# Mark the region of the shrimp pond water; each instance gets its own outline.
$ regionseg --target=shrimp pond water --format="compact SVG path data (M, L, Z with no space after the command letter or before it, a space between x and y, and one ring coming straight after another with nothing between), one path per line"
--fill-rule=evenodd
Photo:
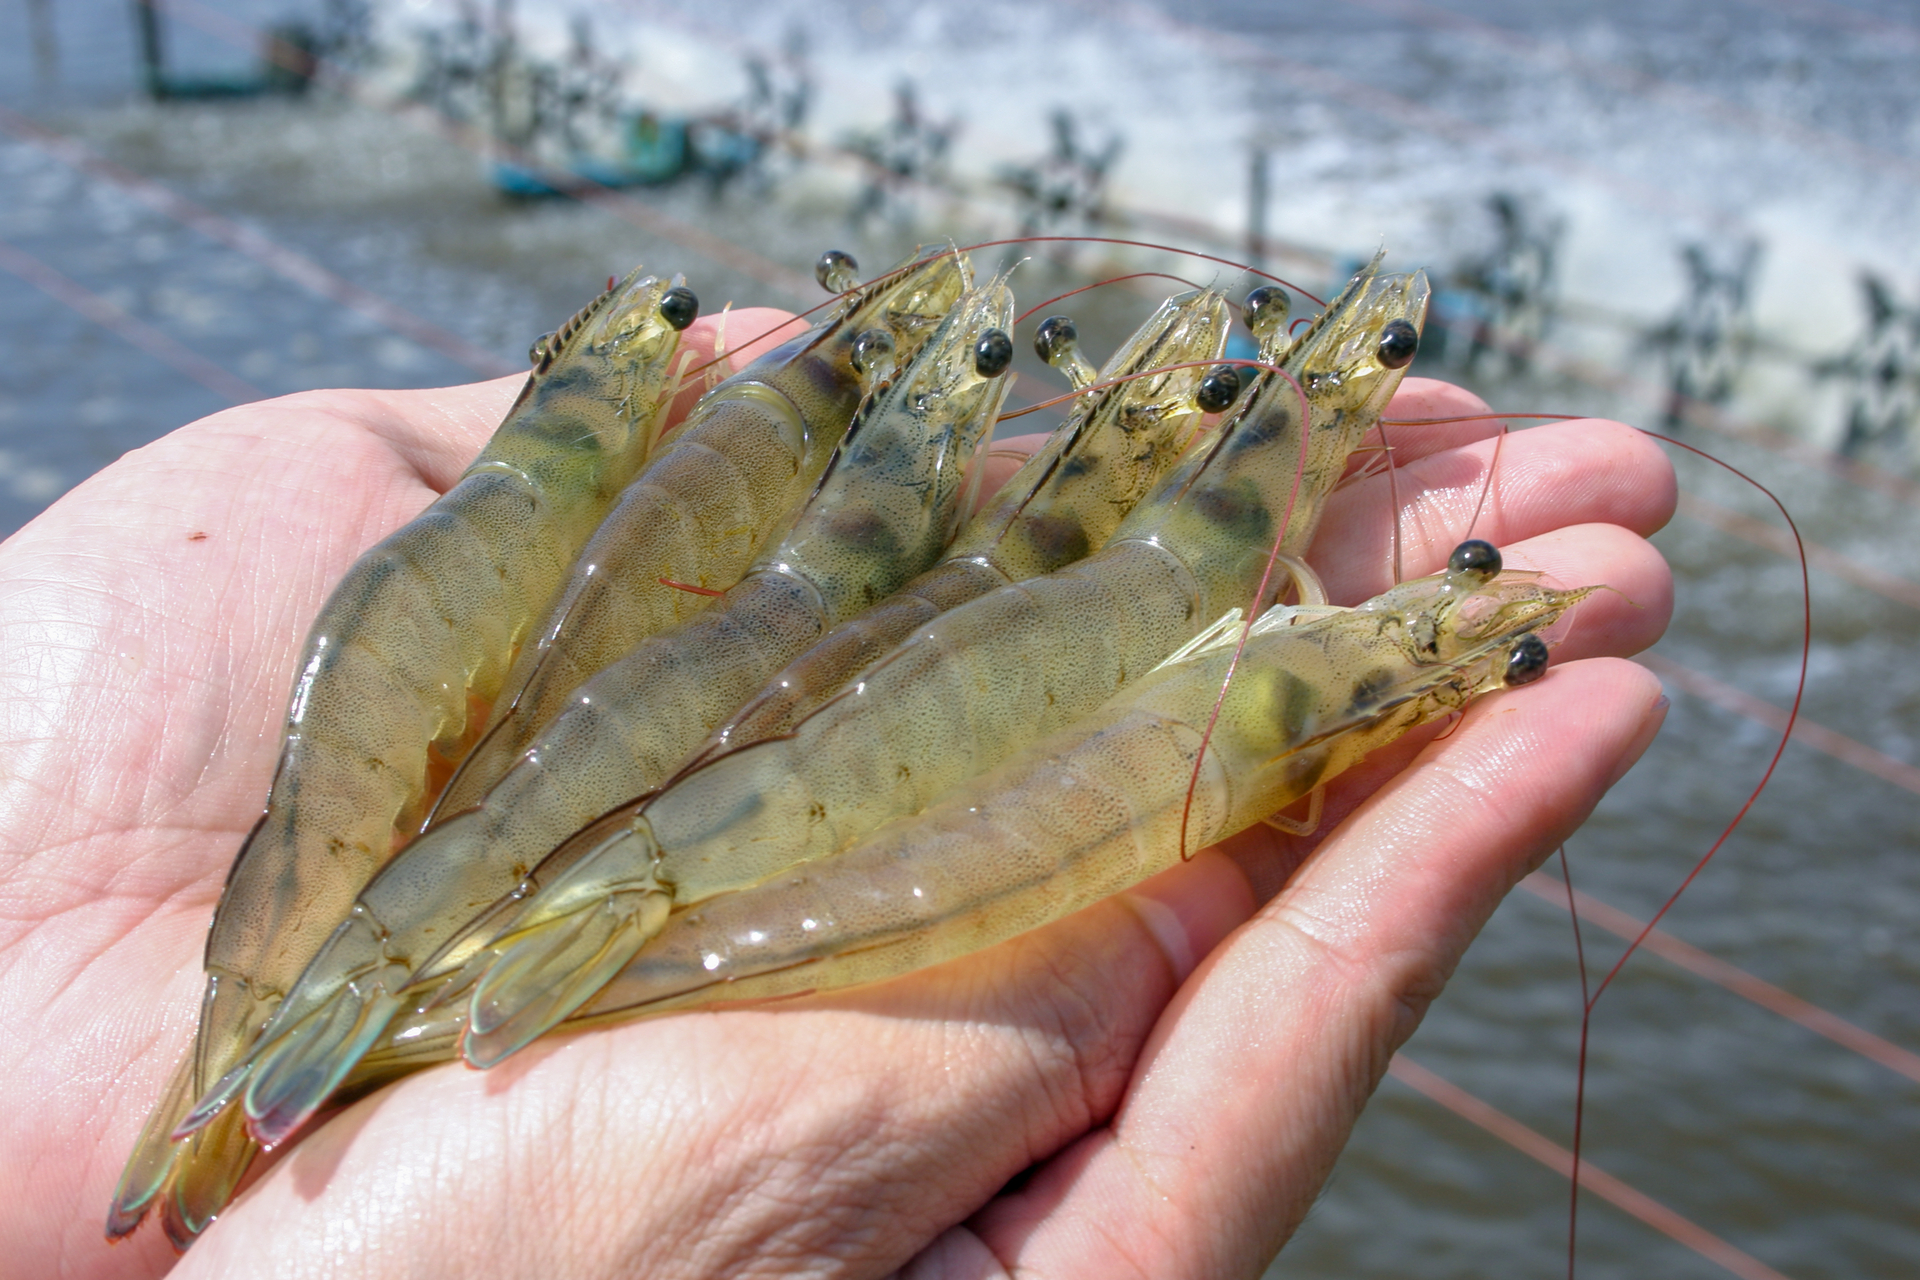
M1896 1046L1872 1060L1650 953L1636 956L1597 1009L1587 1093L1587 1159L1745 1255L1709 1257L1591 1195L1580 1216L1580 1274L1596 1277L1905 1277L1920 1274L1920 1057L1920 978L1920 667L1910 638L1920 617L1920 498L1912 439L1885 432L1856 466L1835 464L1860 271L1876 272L1905 325L1920 276L1912 210L1920 185L1920 9L1893 3L1564 4L1239 4L1163 12L897 5L614 5L635 26L738 53L805 18L818 72L815 134L831 139L834 113L880 115L896 77L917 74L926 110L964 116L981 149L1039 150L1045 108L1069 100L1127 140L1108 198L1163 211L1150 230L1244 222L1250 138L1274 183L1264 226L1276 268L1317 289L1384 237L1393 267L1450 267L1486 240L1490 194L1561 228L1557 325L1531 361L1466 360L1463 341L1417 370L1465 380L1498 408L1663 422L1661 317L1687 315L1684 245L1725 278L1728 245L1763 241L1765 269L1732 308L1746 363L1718 413L1695 415L1679 433L1774 487L1822 555L1811 570L1815 631L1802 730L1746 822L1664 923L1672 934ZM831 244L876 268L924 233L1008 232L1013 216L937 191L852 227L848 183L795 168L763 190L682 182L611 201L502 199L477 158L422 121L339 91L155 104L136 93L134 32L120 5L10 7L0 60L0 318L10 358L0 385L0 534L127 449L234 400L327 386L432 386L520 368L527 345L633 262L685 271L707 310L725 303L811 306L810 263ZM1563 1144L1571 1132L1579 987L1566 911L1523 887L1496 915L1367 1112L1325 1195L1270 1274L1276 1277L1552 1276L1564 1273L1565 1180L1412 1087L1433 1073ZM1798 570L1750 527L1778 519L1749 487L1682 455L1683 513L1656 539L1678 574L1677 617L1651 658L1674 700L1664 734L1568 848L1577 887L1643 920L1734 815L1767 761L1798 673ZM167 35L175 64L221 70L239 61L215 20L271 21L267 0L182 4ZM1038 257L1016 282L1023 306L1133 262L1088 249ZM1142 295L1110 288L1067 303L1097 360L1147 307ZM1060 382L1023 351L1016 402L1058 393ZM1604 973L1623 943L1589 922L1588 968ZM923 53L944 37L962 70L937 73ZM1238 230L1195 245L1233 257Z

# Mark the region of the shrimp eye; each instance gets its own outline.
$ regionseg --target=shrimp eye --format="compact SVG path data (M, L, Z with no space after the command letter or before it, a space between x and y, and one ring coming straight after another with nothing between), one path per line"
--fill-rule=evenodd
M1261 337L1279 330L1285 323L1290 312L1291 299L1286 290L1269 284L1252 290L1245 299L1243 315L1248 328Z
M860 333L854 340L851 356L852 363L857 371L865 373L871 370L881 361L891 355L894 349L894 340L892 334L884 328L873 328Z
M839 250L828 250L821 255L816 264L815 271L816 278L823 288L832 293L843 292L857 284L858 264L851 255Z
M1013 351L1012 340L1006 332L997 328L986 330L974 345L974 363L976 371L983 377L995 377L1005 372L1011 362Z
M685 330L698 315L698 301L696 295L689 289L683 286L677 286L667 290L658 307L660 317L676 331Z
M1241 382L1238 370L1232 365L1218 365L1211 369L1202 380L1196 394L1196 403L1201 410L1210 413L1220 413L1232 404L1240 392Z
M1528 633L1518 640L1509 654L1504 675L1504 683L1508 686L1518 686L1533 682L1541 677L1547 669L1549 658L1548 646L1535 634Z
M1448 565L1450 571L1460 573L1470 573L1489 580L1500 573L1503 565L1501 554L1491 543L1478 539L1471 539L1460 544L1450 555Z
M536 366L540 366L550 355L550 347L556 333L550 332L539 336L532 344L529 351L529 358L531 363Z
M1077 328L1069 316L1055 315L1045 319L1037 329L1034 340L1035 353L1050 366L1067 354L1077 345Z
M1395 318L1384 326L1378 346L1378 357L1381 364L1390 369L1405 368L1413 359L1419 346L1419 333L1410 321Z

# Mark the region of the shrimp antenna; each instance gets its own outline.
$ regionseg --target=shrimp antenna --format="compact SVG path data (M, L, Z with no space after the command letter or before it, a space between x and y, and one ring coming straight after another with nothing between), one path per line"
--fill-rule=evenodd
M1020 244L1060 242L1073 243L1099 243L1150 249L1212 262L1286 286L1320 306L1325 306L1325 300L1294 282L1249 265L1226 258L1158 243L1106 237L1074 236L1030 236L999 239L961 246L948 245L956 255L980 249ZM838 302L854 290L850 289L837 294L761 334L741 346L742 350ZM855 287L868 288L919 267L925 260L916 259ZM701 372L734 353L719 353L707 362L687 371L688 376ZM1165 273L1144 272L1116 278L1121 280ZM1169 275L1165 277L1196 287L1181 277ZM1024 320L1031 310L1015 320Z
M1567 903L1571 919L1581 991L1582 1012L1577 1059L1575 1114L1571 1143L1570 1198L1568 1225L1568 1279L1574 1280L1576 1260L1577 1220L1583 1135L1585 1078L1593 997L1589 994L1589 976L1584 954L1584 943L1566 848L1562 842L1557 852L1567 896Z
M1572 1168L1568 1237L1568 1278L1574 1280L1576 1232L1584 1114L1584 1093L1592 1015L1599 1000L1630 959L1744 821L1776 771L1792 735L1803 703L1810 658L1812 627L1809 571L1804 541L1797 524L1778 495L1751 475L1699 448L1660 433L1641 429L1643 434L1685 450L1729 472L1764 494L1779 512L1793 538L1800 569L1802 608L1802 648L1794 695L1779 740L1761 776L1731 820L1596 985L1589 987L1580 922L1564 846L1559 851L1573 929L1581 984L1582 1004L1576 1079L1576 1109L1571 1150ZM1392 425L1434 425L1488 419L1577 420L1577 414L1502 414L1490 413L1392 421ZM1476 521L1487 497L1485 487L1475 513ZM1504 429L1497 440L1504 441Z
M1797 525L1778 496L1760 482L1730 464L1702 450L1662 434L1642 429L1642 433L1702 457L1755 487L1771 501L1789 528L1797 548L1801 578L1803 643L1795 691L1785 728L1760 780L1727 826L1635 938L1594 990L1587 1006L1591 1009L1628 960L1745 819L1774 774L1788 744L1802 706L1809 667L1812 627L1809 572L1803 539Z
M1103 287L1131 280L1147 278L1161 278L1186 285L1193 290L1204 287L1184 277L1170 273L1153 271L1143 271L1116 276L1077 288L1043 301L1016 316L1013 322L1017 325L1035 313L1079 294ZM1228 300L1228 304L1238 311L1240 306Z
M775 325L731 351L719 351L709 360L684 372L683 377L697 374L737 353L764 341L781 330L797 324L826 308L836 305L854 293L891 281L925 265L933 255L921 255L870 280L833 294L823 301ZM957 246L949 239L948 248L936 256L958 256L967 251Z
M1490 411L1486 413L1418 419L1381 420L1382 444L1386 443L1384 429L1387 425L1400 426L1434 425L1491 420L1500 421L1501 429L1495 438L1494 452L1464 536L1471 537L1480 517L1485 511L1506 437L1510 433L1505 420L1517 419L1570 421L1579 419L1577 415L1557 414L1503 414ZM1392 547L1393 557L1393 580L1396 584L1402 581L1402 544L1398 517L1399 507L1394 477L1395 469L1389 447L1387 468L1391 501L1395 515Z
M1286 286L1320 306L1326 305L1325 300L1293 282L1250 265L1226 258L1159 243L1108 237L1086 236L1021 236L976 243L963 247L965 251L1019 244L1060 242L1067 243L1095 243L1151 249L1215 263Z

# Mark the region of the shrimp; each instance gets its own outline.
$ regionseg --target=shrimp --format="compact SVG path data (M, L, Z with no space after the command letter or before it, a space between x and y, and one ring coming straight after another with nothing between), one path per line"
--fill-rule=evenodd
M908 363L972 279L965 255L940 247L926 251L849 296L831 317L813 330L770 352L702 398L663 456L629 489L580 555L566 586L514 668L485 735L447 786L430 821L438 822L476 804L518 761L577 688L648 636L681 622L708 604L709 597L674 585L724 589L734 585L772 531L791 516L819 479L853 417L862 389L852 360L857 339L877 328L893 335L898 362ZM819 263L822 282L841 290L853 285L853 259L831 251Z
M963 474L1005 398L1014 299L1001 278L964 295L908 368L894 378L883 363L890 339L877 330L855 355L883 381L859 412L794 529L714 606L672 631L655 636L581 686L524 759L473 809L437 826L403 851L369 884L262 1034L253 1052L209 1094L188 1123L208 1121L246 1085L244 1104L250 1130L261 1143L280 1142L324 1102L404 1004L406 977L480 909L511 889L531 862L606 808L659 783L727 710L831 625L931 562L950 537L964 496Z
M500 428L461 478L423 514L376 545L353 566L320 611L301 654L282 748L263 815L235 857L204 952L207 987L196 1041L139 1138L115 1193L107 1225L109 1237L129 1233L168 1183L167 1225L176 1242L196 1235L230 1194L253 1154L243 1132L232 1126L205 1132L184 1148L171 1140L189 1102L233 1063L403 831L420 822L436 782L472 741L478 715L498 694L515 649L551 600L575 555L646 458L671 381L669 365L699 304L678 277L668 282L636 270L532 348L533 373Z
M488 1009L488 1030L463 1044L470 1063L491 1065L579 1007L657 931L669 909L758 882L793 865L839 851L891 817L916 812L944 791L1091 710L1188 640L1229 605L1255 601L1273 550L1296 557L1310 539L1323 500L1413 359L1428 290L1424 275L1381 277L1375 259L1285 355L1286 376L1263 373L1235 413L1126 518L1102 552L1052 575L1001 588L947 613L879 661L785 736L744 747L682 774L667 789L614 811L554 853L527 879L483 955L497 955L472 999ZM606 839L606 828L623 824L632 838ZM1271 354L1285 337L1278 328L1266 341Z
M1532 682L1546 672L1547 646L1536 634L1596 588L1556 591L1522 573L1501 578L1498 552L1482 541L1457 549L1446 572L1400 585L1353 610L1280 605L1247 629L1236 612L1087 718L952 792L920 815L895 821L851 850L680 912L576 1017L573 1026L721 1000L765 997L880 980L961 956L1065 916L1140 881L1304 796L1415 726L1455 710L1482 691ZM495 1027L482 983L468 1035L486 1037Z
M1229 320L1224 300L1213 290L1195 290L1166 300L1096 375L1077 352L1077 336L1062 316L1041 325L1035 344L1048 363L1065 367L1076 386L1119 382L1081 397L1067 419L969 523L938 564L887 599L826 635L745 702L693 757L694 762L786 731L859 672L939 614L1006 584L1043 575L1082 558L1102 543L1172 462L1199 414L1225 410L1239 387L1237 377L1185 366L1218 359L1225 347ZM1142 376L1159 366L1174 366L1164 373Z

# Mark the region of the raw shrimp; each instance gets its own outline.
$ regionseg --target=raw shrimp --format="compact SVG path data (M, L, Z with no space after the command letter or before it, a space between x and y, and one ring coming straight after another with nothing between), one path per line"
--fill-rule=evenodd
M489 1064L548 1028L592 996L663 923L668 909L757 882L799 863L839 851L892 817L916 812L949 788L1085 714L1162 660L1228 607L1253 604L1274 553L1297 556L1311 537L1321 505L1414 355L1428 291L1424 275L1381 277L1375 260L1284 356L1287 376L1263 373L1234 415L1125 520L1102 552L1054 574L997 590L945 614L874 665L785 736L739 749L681 775L664 791L614 812L553 855L522 887L488 951L499 955L481 993L492 1019L488 1034L466 1040L469 1061ZM634 838L607 841L604 828L625 822Z
M475 913L512 888L531 862L603 810L662 781L711 726L778 667L835 623L933 561L953 533L971 457L987 434L1006 392L1013 299L1002 278L963 296L909 367L892 377L885 331L869 333L856 357L880 379L792 530L716 605L679 627L651 638L580 687L518 766L475 808L434 828L397 856L366 889L264 1032L255 1050L196 1109L194 1121L211 1118L244 1084L249 1129L260 1142L280 1142L322 1103L402 1007L407 977Z
M1217 359L1224 350L1230 320L1223 297L1211 290L1196 290L1166 300L1096 375L1078 353L1073 328L1058 316L1043 323L1036 344L1051 364L1065 367L1077 387L1128 379L1081 396L1067 419L965 527L940 563L876 606L832 631L777 674L715 731L695 761L784 732L846 683L854 674L945 611L1011 582L1044 575L1083 557L1107 540L1122 519L1168 468L1202 412L1220 412L1237 392L1238 379L1187 366L1143 377L1158 366L1185 366Z
M1459 708L1481 691L1531 682L1546 672L1547 647L1537 634L1594 588L1559 592L1520 574L1497 579L1499 556L1487 543L1469 542L1454 554L1448 572L1400 585L1353 610L1278 605L1249 629L1230 613L1213 631L1067 730L955 790L926 812L890 824L853 849L681 912L579 1014L573 1025L704 1003L839 987L891 977L972 952L1069 914L1134 884L1298 799L1418 724ZM494 1031L484 982L471 1021L469 1039Z
M266 811L238 852L211 927L204 959L208 982L196 1041L140 1136L115 1194L106 1229L111 1237L130 1232L171 1178L167 1226L176 1239L191 1239L229 1197L253 1150L235 1126L208 1130L183 1147L170 1138L191 1100L233 1064L370 875L392 854L396 833L417 825L431 801L432 784L472 741L479 716L497 695L514 651L553 598L572 560L646 457L669 386L679 333L696 318L697 301L678 278L667 281L635 271L533 347L534 372L501 426L463 477L420 516L376 545L353 566L322 608L303 650Z
M899 363L908 363L972 279L969 260L950 249L936 247L850 294L826 322L769 353L704 396L660 458L631 486L582 552L557 600L509 675L485 737L448 784L431 820L438 822L472 806L515 765L575 689L648 636L684 621L709 603L710 597L678 586L725 590L737 581L773 531L788 520L813 489L852 419L862 388L852 361L857 338L878 328L892 334ZM822 282L839 290L853 285L851 258L830 252L819 263Z

